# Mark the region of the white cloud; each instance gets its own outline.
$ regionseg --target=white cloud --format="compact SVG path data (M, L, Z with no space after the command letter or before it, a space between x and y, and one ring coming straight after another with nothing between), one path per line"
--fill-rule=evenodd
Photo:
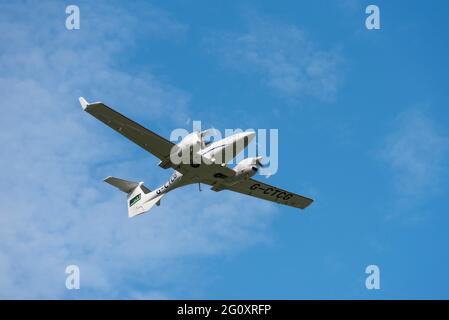
M402 113L395 119L392 130L388 135L384 144L380 152L381 157L389 164L394 171L394 179L395 189L401 202L409 203L433 194L439 188L440 178L444 173L444 161L448 146L448 139L440 131L437 124L427 115L418 109L414 108Z
M127 216L124 196L93 177L93 172L135 174L137 165L141 172L153 171L144 164L130 160L125 165L114 161L124 153L118 147L124 138L104 136L101 124L83 113L77 101L78 95L115 102L123 101L123 108L132 107L135 113L144 116L142 123L165 119L167 107L183 121L188 110L188 94L160 80L152 73L121 70L123 55L134 49L139 37L160 37L167 33L172 37L182 36L185 28L160 10L144 4L137 12L154 17L147 20L122 8L118 2L112 6L105 2L93 4L81 3L81 31L67 31L64 27L64 7L56 2L29 2L28 5L3 4L0 13L0 28L9 31L0 33L0 41L7 44L0 54L0 91L2 111L0 141L2 146L0 192L0 298L117 297L160 297L171 296L163 289L183 276L183 257L225 253L266 241L266 229L271 219L272 205L232 194L205 192L192 196L192 190L178 190L171 194L151 214L130 220ZM74 292L65 290L65 266L77 263L81 269L81 292ZM180 120L175 117L163 123L176 123Z
M232 66L235 70L255 75L262 79L263 83L285 98L296 98L306 95L317 97L323 100L330 100L334 99L342 80L338 69L342 59L337 50L319 50L304 31L293 25L283 25L270 22L259 17L250 20L248 31L241 33L216 33L204 40L205 46L212 52L216 53L226 66Z

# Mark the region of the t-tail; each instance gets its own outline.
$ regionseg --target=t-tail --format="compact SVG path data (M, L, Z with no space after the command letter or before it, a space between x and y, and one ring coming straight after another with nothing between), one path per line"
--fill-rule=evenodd
M139 182L129 181L109 176L104 181L108 183L117 188L123 192L127 193L128 216L131 218L140 214L144 213L148 211L155 205L160 205L160 201L164 194L159 195L155 195L151 190L144 186L143 182Z

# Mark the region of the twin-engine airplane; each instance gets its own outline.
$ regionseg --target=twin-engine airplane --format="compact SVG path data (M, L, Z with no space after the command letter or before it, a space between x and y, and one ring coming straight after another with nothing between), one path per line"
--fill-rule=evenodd
M159 166L165 169L172 167L175 171L167 182L156 190L152 191L143 185L143 182L128 181L113 177L107 177L104 181L116 187L127 194L128 214L130 218L148 211L155 205L160 205L161 198L170 191L189 184L202 183L210 185L214 191L229 190L297 208L304 209L312 203L312 199L277 188L251 178L262 165L260 161L261 157L243 159L233 168L229 168L226 164L247 147L255 136L255 132L248 132L238 133L218 141L207 143L204 139L210 131L193 132L184 137L180 143L175 144L168 140L145 128L100 102L90 103L80 96L79 101L84 110L133 142L160 159ZM188 156L188 162L183 158L184 154Z

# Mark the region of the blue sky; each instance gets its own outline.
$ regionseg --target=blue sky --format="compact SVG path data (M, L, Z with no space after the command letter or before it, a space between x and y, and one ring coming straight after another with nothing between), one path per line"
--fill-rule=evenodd
M447 298L449 291L448 177L449 143L448 80L447 1L407 1L323 1L228 1L211 5L210 1L120 2L0 1L0 94L2 98L0 185L0 298L138 298L327 298ZM191 129L191 120L201 120L205 128L279 129L279 170L268 182L315 198L315 203L303 212L227 192L216 193L191 186L173 192L150 214L129 220L124 197L101 180L108 175L143 181L152 189L165 181L170 173L156 166L158 160L81 111L77 99L81 95L92 101L100 100L167 137L174 128ZM65 287L65 266L77 263L81 271L81 290L68 291ZM68 31L65 27L65 6L76 3L81 11L81 30ZM380 266L381 290L365 289L365 267L371 264ZM378 4L381 14L381 30L365 29L366 5Z

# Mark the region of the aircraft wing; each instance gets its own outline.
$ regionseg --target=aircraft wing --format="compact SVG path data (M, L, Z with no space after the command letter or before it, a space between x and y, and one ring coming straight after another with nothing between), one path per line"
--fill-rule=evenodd
M169 162L170 153L174 144L170 141L147 129L123 115L117 112L104 104L100 102L88 103L82 96L79 100L84 110L113 129L152 154L158 158L163 162Z
M304 209L310 205L313 201L312 199L293 193L284 190L264 183L253 179L248 179L240 182L236 184L231 186L227 186L221 185L212 187L212 190L217 191L225 189L256 197L262 199L302 209Z
M79 101L84 110L105 124L135 143L161 160L159 166L165 169L170 167L184 174L188 174L192 169L190 164L173 164L170 160L170 156L172 149L175 145L170 141L149 130L118 112L107 106L101 102L89 103L80 96ZM212 165L202 166L203 179L210 181L215 180L214 175L219 174L229 177L236 173L231 169L217 164L210 164Z

